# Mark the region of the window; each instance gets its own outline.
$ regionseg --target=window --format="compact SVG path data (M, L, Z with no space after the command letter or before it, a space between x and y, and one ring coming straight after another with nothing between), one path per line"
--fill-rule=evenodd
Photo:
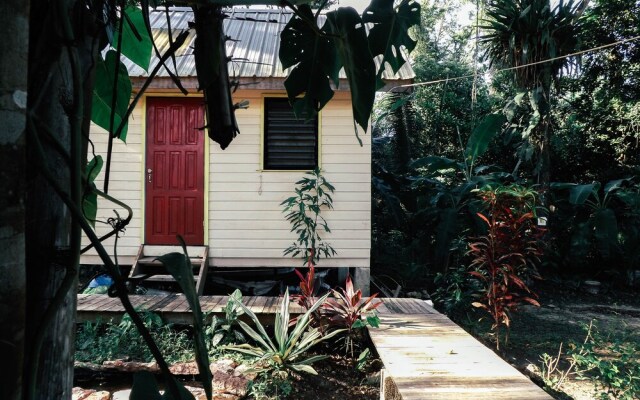
M313 170L318 164L318 122L317 115L312 121L306 121L302 118L297 119L292 108L289 103L287 98L265 98L264 133L264 170Z

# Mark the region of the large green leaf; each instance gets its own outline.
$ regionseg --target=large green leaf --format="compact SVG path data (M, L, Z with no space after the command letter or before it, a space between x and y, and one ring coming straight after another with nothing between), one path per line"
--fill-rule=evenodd
M410 163L410 168L427 168L428 172L432 173L436 171L450 169L456 169L456 170L460 168L460 163L445 157L435 156L428 156L416 160Z
M577 185L572 188L570 192L569 201L571 204L578 205L583 205L586 201L592 194L596 193L599 188L599 183L593 183L589 184Z
M391 66L394 72L398 71L406 61L400 49L403 47L410 52L415 48L417 42L410 37L408 33L409 27L420 25L420 5L412 0L402 0L394 10L394 0L372 0L370 5L366 8L363 14L363 22L373 24L369 33L369 47L373 56L383 55L383 61L380 68L379 75L383 71L385 62Z
M132 6L125 7L125 20L123 26L122 45L121 50L122 54L146 71L148 71L152 50L152 42L145 25L144 18L142 12L139 8ZM115 44L119 43L117 32L113 42Z
M279 55L283 68L293 67L285 81L285 86L289 99L293 106L297 116L311 118L332 98L334 93L330 86L330 78L337 86L339 77L339 67L336 50L330 39L320 34L318 28L314 29L309 24L315 24L312 11L308 5L301 5L298 10L300 15L293 16L282 31ZM302 100L297 97L303 95Z
M108 51L104 60L99 58L96 64L96 74L92 100L92 113L91 120L99 126L107 130L111 128L110 124L114 86L114 77L116 69L116 52L112 50ZM115 117L113 127L114 129L119 126L127 110L132 91L132 87L127 70L124 64L120 61L117 67L117 84L115 89L116 97ZM120 135L121 140L126 141L127 129L126 123Z
M499 133L502 126L506 121L506 117L502 114L488 114L473 131L468 141L465 153L466 158L471 160L472 162L484 153L495 136Z
M617 220L614 211L608 207L604 209L600 209L596 211L593 217L594 234L598 250L600 254L604 259L608 259L612 255L612 251L617 243L618 231Z
M184 254L174 252L158 257L167 270L174 278L181 288L191 308L194 318L194 343L196 360L200 374L203 386L208 397L211 398L212 388L211 382L212 378L209 363L208 351L205 342L205 333L202 313L197 292L194 283L194 277L191 264L183 238L179 237L178 238L182 245Z
M362 19L354 9L350 8L340 8L327 14L327 21L322 30L339 37L333 40L337 50L339 62L337 67L344 67L351 90L353 115L355 120L366 132L375 97L375 65L368 44L366 33Z
M96 188L94 181L101 170L103 165L103 160L101 156L97 155L86 165L85 173L87 177L86 190L84 194L82 203L83 213L88 222L94 227L97 214L97 195L94 189Z

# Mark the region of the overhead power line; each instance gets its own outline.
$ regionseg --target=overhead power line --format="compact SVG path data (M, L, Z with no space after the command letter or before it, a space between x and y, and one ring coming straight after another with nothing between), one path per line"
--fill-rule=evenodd
M565 55L534 62L517 66L500 69L492 72L497 73L505 71L515 70L532 66L551 62L563 59L597 51L616 46L621 44L638 40L640 36L636 36L630 38L624 39L611 43L572 53ZM392 87L389 91L392 92L396 89L401 89L413 87L425 86L458 80L473 78L477 76L475 73L456 77L444 78L426 82L422 82L411 84L400 85Z

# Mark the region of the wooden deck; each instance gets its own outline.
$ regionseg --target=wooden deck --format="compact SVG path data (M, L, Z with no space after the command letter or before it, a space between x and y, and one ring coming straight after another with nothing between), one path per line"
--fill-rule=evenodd
M378 309L381 324L379 328L369 328L370 336L385 367L382 398L386 400L450 400L544 400L550 400L550 396L510 365L446 317L421 300L386 298ZM166 296L130 296L133 305L140 310L156 312L167 322L176 323L192 323L192 317L185 296L178 294ZM119 320L125 312L118 298L112 298L105 295L78 295L77 321ZM282 298L246 296L242 301L265 323L271 323ZM222 315L228 296L200 296L203 312ZM291 304L290 310L293 315L303 311L297 304Z
M369 328L370 336L385 367L382 398L386 400L396 399L409 400L468 400L502 400L548 400L552 397L453 322L424 302L414 299L383 299L384 304L378 308L381 323L380 328Z
M185 296L181 294L172 294L167 296L139 295L130 295L129 297L134 307L139 310L157 313L166 323L190 324L194 321L191 310ZM92 295L78 294L76 321L80 322L101 320L102 321L119 321L126 311L118 298L113 298L106 295ZM243 303L253 311L264 324L272 322L281 302L281 298L260 296L244 296ZM200 302L203 313L213 315L224 315L224 309L228 300L228 296L200 296ZM289 309L292 315L303 313L303 309L293 302Z

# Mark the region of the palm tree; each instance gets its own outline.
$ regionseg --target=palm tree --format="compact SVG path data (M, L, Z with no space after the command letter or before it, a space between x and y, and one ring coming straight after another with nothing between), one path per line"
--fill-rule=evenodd
M574 53L578 46L579 18L589 0L581 0L564 2L560 0L554 8L549 0L488 0L484 29L485 34L479 38L485 49L485 59L498 68L514 68L513 73L516 87L520 90L528 92L531 106L538 121L532 133L531 138L538 151L538 179L546 192L550 179L550 150L549 145L551 133L550 119L551 89L571 61L571 58L558 58Z

